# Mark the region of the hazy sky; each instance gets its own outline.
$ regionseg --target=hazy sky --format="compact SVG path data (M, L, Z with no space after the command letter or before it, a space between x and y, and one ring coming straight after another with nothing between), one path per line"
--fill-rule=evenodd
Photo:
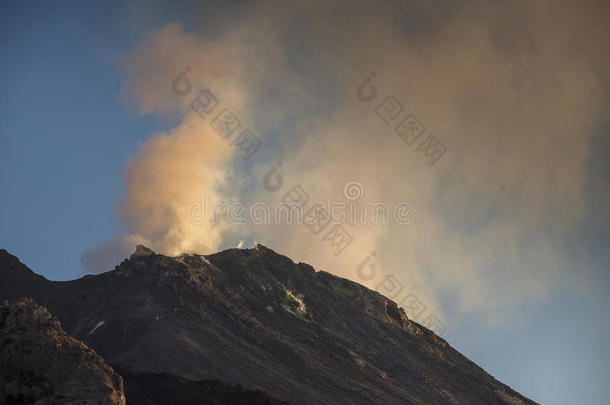
M0 42L2 83L0 125L0 244L49 279L62 280L111 269L140 242L168 255L184 252L210 253L224 248L262 243L297 260L378 289L402 303L410 295L426 308L414 318L419 322L434 314L447 328L444 339L499 379L534 400L547 404L605 404L610 373L608 297L610 257L610 31L610 10L605 2L489 1L378 1L327 1L287 4L266 1L210 3L114 2L84 6L75 1L52 5L18 2L3 4L0 16ZM304 224L242 224L193 220L192 209L204 204L275 204L300 192L307 194L306 211L316 201L333 201L360 208L366 203L406 208L407 222L390 217L389 224L342 223L350 241L339 254L332 243L333 222L317 233ZM226 111L239 126L220 136L215 119ZM255 137L260 147L243 149Z

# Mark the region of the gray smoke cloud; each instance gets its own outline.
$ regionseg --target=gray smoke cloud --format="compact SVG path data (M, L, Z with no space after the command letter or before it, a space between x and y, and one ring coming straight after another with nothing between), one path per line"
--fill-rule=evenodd
M452 322L464 314L479 313L483 322L500 323L515 316L523 304L543 300L551 291L571 283L576 276L562 250L567 233L585 217L584 189L592 130L608 115L608 7L602 2L526 2L494 3L474 1L433 5L424 2L313 2L305 4L260 2L239 12L229 25L212 36L172 23L151 34L122 62L123 94L142 114L177 115L183 120L176 129L149 139L126 168L126 199L122 212L132 239L145 240L153 249L170 254L186 252L209 253L221 247L255 239L291 257L376 288L390 273L429 307L443 318L443 300L452 300ZM187 208L205 194L213 201L278 202L297 184L312 201L331 198L348 203L343 186L352 180L362 184L365 193L359 201L408 202L412 207L410 224L343 225L354 241L338 256L322 234L315 234L305 225L192 223ZM250 128L264 141L259 151L246 161L230 141L219 136L209 124L224 106L238 116L243 128ZM199 90L210 88L223 105L207 117L201 117L189 105ZM398 124L411 113L426 130L412 145L396 133ZM447 150L433 166L420 143L433 134ZM186 67L193 92L183 98L171 92L171 84ZM357 270L365 260L379 271L366 281ZM263 178L274 180L282 178L282 186L264 187Z

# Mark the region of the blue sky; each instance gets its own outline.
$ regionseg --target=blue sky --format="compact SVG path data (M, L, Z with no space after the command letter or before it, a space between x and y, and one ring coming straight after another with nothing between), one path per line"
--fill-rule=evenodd
M114 13L116 5L106 8L101 5L89 8L77 7L75 3L61 7L23 2L20 6L6 7L2 15L2 54L3 91L0 97L2 108L2 183L3 195L17 198L2 198L2 243L8 249L23 258L26 263L52 279L70 279L76 276L79 265L79 255L72 252L84 250L101 237L108 238L116 234L115 205L121 195L123 167L139 142L168 124L147 117L139 118L125 109L119 97L120 79L117 73L117 58L130 47L130 40L117 31ZM37 252L28 259L27 249Z
M39 4L24 2L4 3L0 15L0 66L3 90L0 94L0 246L18 257L35 271L52 280L66 280L81 276L80 255L101 241L120 237L130 230L117 213L125 197L125 166L138 154L139 146L159 132L171 131L179 125L180 117L139 114L131 101L120 94L124 80L144 80L147 76L125 78L119 68L122 59L131 55L147 35L174 21L207 41L216 41L231 30L231 19L250 14L258 3L231 2L222 7L204 4L174 6L160 1L153 6L137 2ZM584 179L582 186L583 215L566 223L569 229L552 239L562 252L561 264L570 270L551 276L569 280L546 292L543 299L529 300L527 295L517 295L519 316L503 321L493 327L481 327L477 310L453 315L461 321L451 323L446 338L450 344L500 380L529 397L544 404L599 404L607 402L607 381L610 374L608 299L610 252L610 116L606 113L595 121L587 140L589 153L584 156ZM280 161L294 145L302 143L311 127L311 116L325 122L352 89L332 85L333 66L322 74L317 69L328 53L341 51L332 40L319 49L316 44L327 40L311 29L309 20L296 18L280 26L285 64L274 85L255 84L262 90L247 97L245 104L256 105L255 112L244 114L265 139L266 150L256 164ZM459 172L448 169L439 181L429 213L436 213L452 231L474 240L497 212L513 208L502 191L495 194L477 185L456 183ZM433 7L411 14L410 3L398 10L411 18L403 18L405 36L417 36L416 47L425 45L448 17ZM444 292L438 297L449 320L452 316L451 304L458 292ZM247 163L235 158L228 163L239 173L259 173ZM244 179L241 194L249 194L259 180ZM284 114L271 122L267 119L274 108L284 108ZM261 237L256 229L234 234L247 238ZM513 262L536 269L537 262L521 258ZM306 160L301 160L301 176L313 173ZM495 275L498 289L502 289L502 275ZM473 193L465 197L461 192L472 185ZM607 76L602 92L608 101ZM232 246L233 242L224 240L220 247ZM459 156L460 147L452 140L455 152ZM494 37L501 41L505 33L500 32ZM608 66L599 66L606 73Z

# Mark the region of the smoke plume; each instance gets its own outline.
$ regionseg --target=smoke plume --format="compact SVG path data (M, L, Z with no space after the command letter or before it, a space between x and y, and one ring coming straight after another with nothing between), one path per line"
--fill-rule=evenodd
M402 5L392 2L309 2L305 4L261 2L239 14L229 27L220 27L213 39L172 23L147 37L123 62L124 94L142 113L181 117L181 125L144 143L126 169L126 198L122 213L131 238L146 240L153 249L170 254L186 252L209 253L242 240L257 240L280 252L374 288L390 273L432 311L442 316L450 301L453 320L466 313L480 312L490 321L503 322L524 304L540 300L575 277L563 252L565 237L584 217L583 193L590 142L596 126L607 112L608 60L608 14L604 2L527 2L492 3L473 1L440 7L417 1ZM193 223L186 211L205 194L212 201L277 202L296 184L308 193L311 201L333 198L346 202L343 187L352 180L364 185L363 202L410 203L413 217L409 224L343 225L354 241L340 256L304 225ZM212 129L211 122L222 107L204 119L189 106L197 91L207 88L264 142L259 151L245 162L234 146ZM403 140L395 132L397 121L387 124L379 114L381 105L390 95L402 105L400 118L412 113L425 128L424 138L433 133L448 151L432 166L424 153ZM192 94L184 98L171 91L172 81L187 68ZM262 180L274 166L283 183L277 191L265 187ZM378 271L370 280L359 277L357 269L368 256ZM359 97L358 87L369 77L366 87L375 97Z

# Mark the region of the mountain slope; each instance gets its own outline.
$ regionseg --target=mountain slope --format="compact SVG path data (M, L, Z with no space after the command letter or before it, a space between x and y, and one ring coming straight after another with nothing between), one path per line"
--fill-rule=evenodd
M67 331L93 348L112 364L145 372L170 373L191 379L215 379L262 391L295 404L377 403L444 404L534 404L486 373L429 330L410 320L394 302L356 283L290 260L259 244L255 249L231 249L211 255L183 255L173 258L157 254L143 247L110 272L67 282L52 282L34 274L5 251L0 251L0 298L12 299L27 295L49 308L61 321Z
M240 386L230 385L216 380L192 381L167 373L148 373L116 367L112 368L96 353L81 342L66 334L59 323L46 308L35 304L30 298L22 301L0 304L0 403L9 405L44 404L70 404L125 405L126 401L130 405L207 404L229 404L278 405L287 403L273 399L264 392L248 390Z
M178 404L182 405L195 404L217 405L226 404L271 405L287 405L287 402L277 401L261 391L251 391L239 386L234 386L214 380L196 381L187 380L178 376L166 373L147 373L134 371L121 368L116 369L125 380L125 393L128 405L163 405Z

